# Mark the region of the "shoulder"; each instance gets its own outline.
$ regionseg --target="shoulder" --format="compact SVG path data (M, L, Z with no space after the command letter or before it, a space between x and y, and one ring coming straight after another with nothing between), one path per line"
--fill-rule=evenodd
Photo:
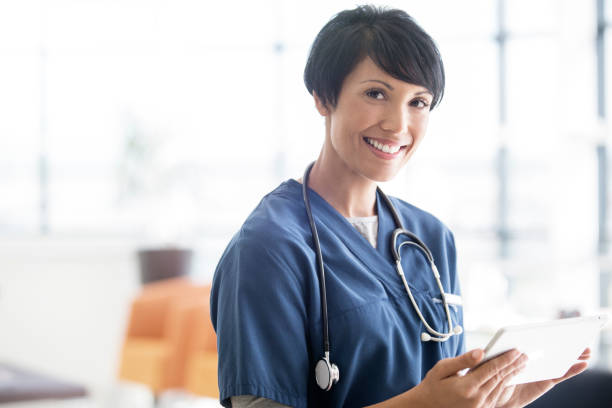
M403 200L396 197L389 197L396 208L406 228L415 232L425 235L442 236L448 239L454 243L453 233L447 225L437 217L431 213Z
M260 257L269 257L278 262L295 261L296 257L309 254L311 234L308 224L305 207L301 195L300 184L292 180L285 182L269 193L265 195L254 210L250 214L234 237L230 246L241 251L252 251Z
M271 278L301 281L305 263L311 258L310 235L304 224L308 227L305 211L299 190L299 183L294 182L297 186L293 185L289 182L284 182L274 190L264 196L233 237L224 252L216 268L214 280L227 279L244 282L249 281L267 280Z
M271 241L278 243L293 239L303 240L307 232L305 225L307 218L301 193L300 184L293 180L289 180L284 182L272 191L265 195L243 224L238 234L243 241L249 241L253 239L266 242Z

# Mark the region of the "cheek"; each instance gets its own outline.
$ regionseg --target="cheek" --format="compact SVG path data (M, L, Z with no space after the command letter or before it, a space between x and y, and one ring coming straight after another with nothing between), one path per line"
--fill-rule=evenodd
M425 136L428 124L428 116L421 118L412 125L410 132L414 139L413 147L409 151L405 159L406 160L410 159L417 149Z
M428 115L423 115L415 124L413 128L413 134L416 138L417 144L425 135L427 130L428 124L429 115L427 114Z
M332 116L330 129L332 141L337 144L341 140L346 142L350 139L352 139L361 132L367 129L376 123L376 113L371 110L364 109L358 105L351 106L347 106L340 112Z

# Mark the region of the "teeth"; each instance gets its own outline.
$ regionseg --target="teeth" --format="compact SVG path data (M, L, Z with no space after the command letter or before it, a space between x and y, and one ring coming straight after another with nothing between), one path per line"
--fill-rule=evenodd
M400 146L394 146L384 145L374 140L369 138L365 138L366 141L371 145L383 152L393 154L397 153L400 149Z

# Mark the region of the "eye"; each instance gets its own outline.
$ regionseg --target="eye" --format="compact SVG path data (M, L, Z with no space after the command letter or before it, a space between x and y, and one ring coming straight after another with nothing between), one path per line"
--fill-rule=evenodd
M385 94L382 90L378 89L369 89L371 90L367 90L365 93L368 97L379 100L383 100L385 98Z
M423 109L429 106L429 101L425 99L419 98L416 99L410 102L410 105L416 107L420 109Z

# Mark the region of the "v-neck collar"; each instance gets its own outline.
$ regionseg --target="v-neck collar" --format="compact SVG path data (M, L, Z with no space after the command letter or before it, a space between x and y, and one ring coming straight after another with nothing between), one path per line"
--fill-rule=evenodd
M314 190L308 187L314 221L318 224L322 222L333 232L355 256L371 270L387 274L395 271L390 248L390 239L392 231L395 227L393 218L377 190L376 204L378 219L377 248L373 247L346 218ZM299 188L299 195L302 196L302 184L291 178L290 182ZM386 272L381 269L386 269Z
M395 225L395 222L391 214L379 192L377 191L377 198L376 202L379 219L379 223L377 241L377 248L381 256L391 264L393 263L390 238L393 230L399 227Z

